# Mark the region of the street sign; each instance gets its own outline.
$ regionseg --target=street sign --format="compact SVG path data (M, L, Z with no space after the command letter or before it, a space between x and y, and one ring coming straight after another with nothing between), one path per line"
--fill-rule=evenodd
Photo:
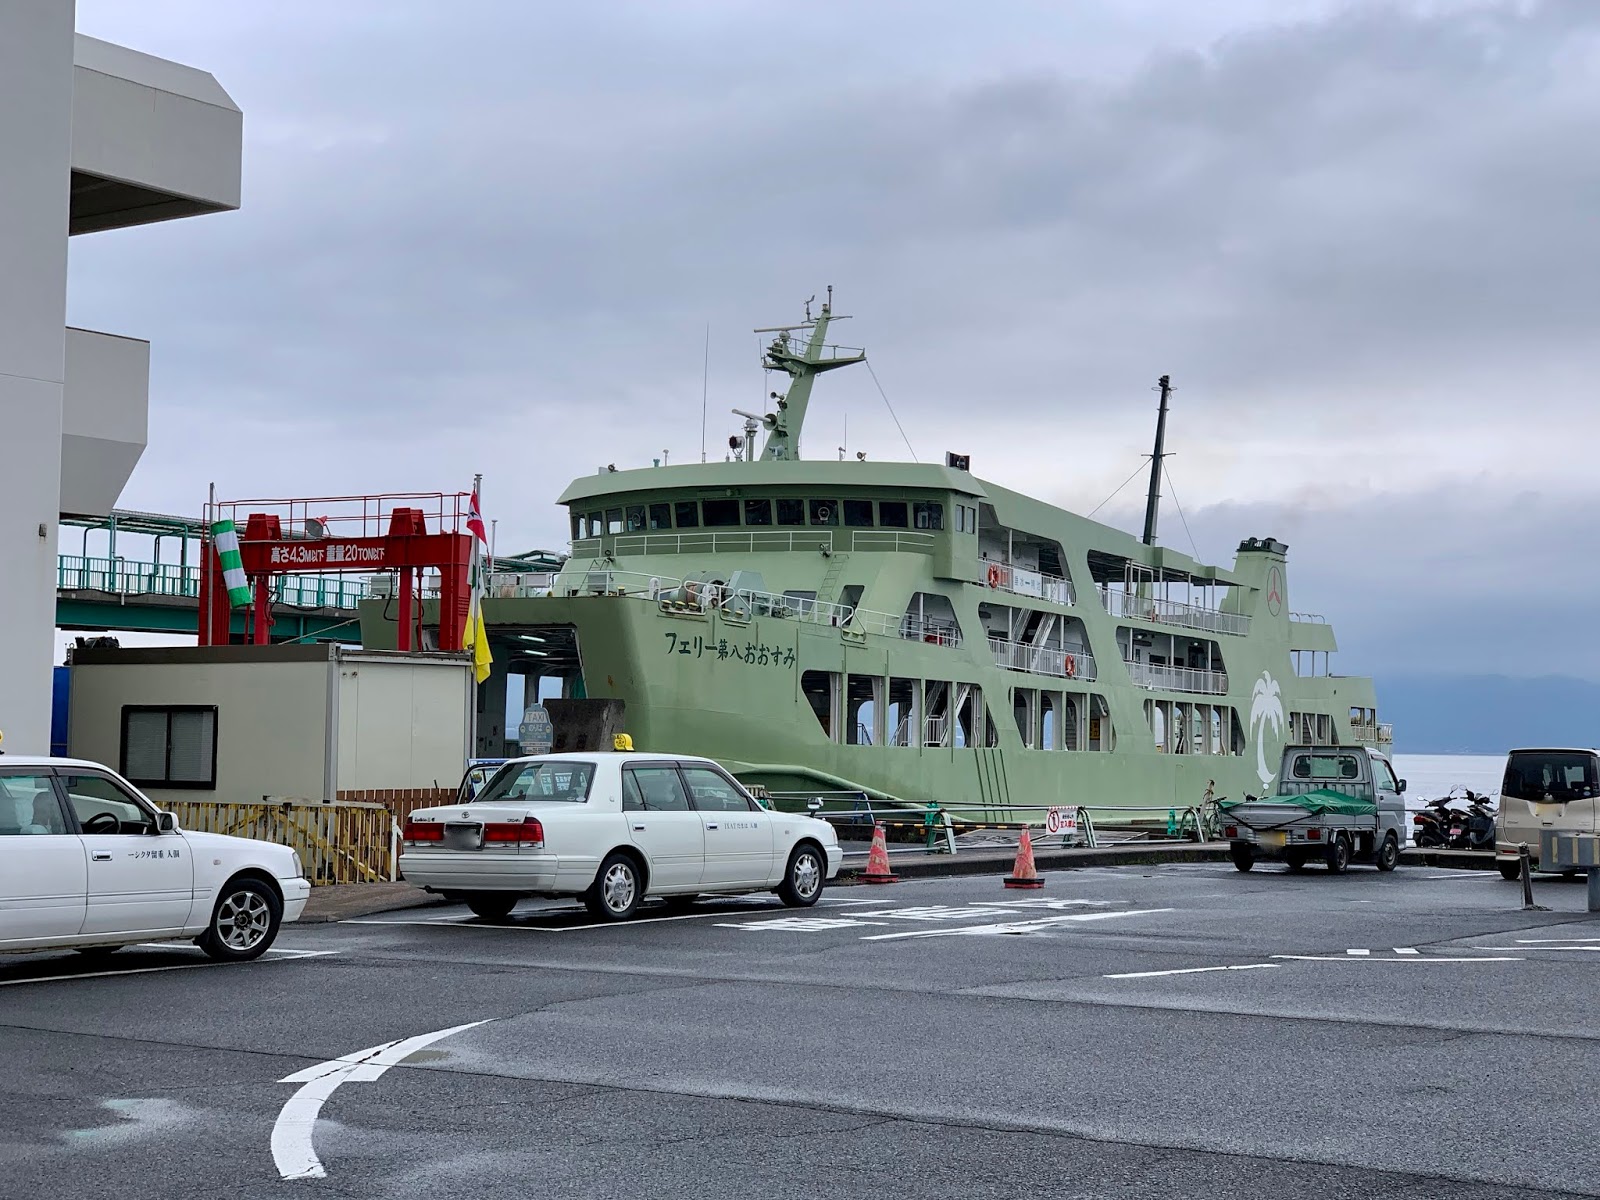
M1064 809L1053 805L1047 811L1045 825L1047 835L1065 834L1069 836L1075 835L1077 828L1077 807L1071 806Z

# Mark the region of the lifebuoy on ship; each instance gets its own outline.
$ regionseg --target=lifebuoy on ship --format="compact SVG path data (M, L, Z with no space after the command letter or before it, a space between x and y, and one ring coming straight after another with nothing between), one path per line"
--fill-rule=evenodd
M1076 665L1074 656L1069 653L1064 656L1064 673L1066 678L1074 678L1076 673Z
M1001 567L997 564L991 563L988 567L987 576L987 580L989 588L999 588L1001 583Z

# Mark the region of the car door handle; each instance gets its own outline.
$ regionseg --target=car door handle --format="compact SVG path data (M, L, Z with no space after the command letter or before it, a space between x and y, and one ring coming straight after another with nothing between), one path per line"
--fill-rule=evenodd
M714 823L708 823L705 827L709 830L716 830L720 827Z
M93 852L92 857L93 861L111 861L113 857L111 853L107 852Z
M636 824L632 826L634 831L645 831L646 827L644 824Z

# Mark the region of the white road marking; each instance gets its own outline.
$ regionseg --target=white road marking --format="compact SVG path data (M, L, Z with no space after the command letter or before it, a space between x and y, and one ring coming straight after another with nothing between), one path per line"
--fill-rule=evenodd
M200 961L188 962L157 967L143 967L105 970L7 980L0 980L0 987L6 987L107 977L114 977L249 964L229 964L207 959ZM295 961L306 958L336 955L338 951L308 951L271 950L253 962L264 964ZM172 948L167 944L148 944L165 948Z
M551 927L513 922L486 922L470 916L449 919L435 918L431 920L359 918L346 919L338 924L385 926L409 926L507 931L547 934L559 934L609 928L623 928L656 923L730 916L730 905L709 907L704 911L656 917L635 917L625 921L591 921L569 926ZM569 908L531 910L525 913L513 913L512 917L548 917L577 915L581 910ZM780 902L753 904L746 903L752 916L764 911L780 910L785 907ZM823 900L815 907L828 907L845 904L869 904L882 902L861 900Z
M1363 961L1373 963L1460 963L1525 961L1518 957L1446 957L1442 956L1380 957L1353 958L1349 956L1274 954L1273 959L1299 961L1351 962Z
M1575 943L1600 943L1600 937L1584 936L1576 936L1564 938L1516 939L1517 943L1523 945L1534 945L1546 943L1558 943L1562 944Z
M314 1151L313 1130L322 1106L344 1082L372 1082L416 1052L437 1040L489 1022L482 1020L375 1046L292 1073L278 1082L303 1084L284 1106L272 1129L271 1148L275 1164L284 1179L325 1178L326 1171Z
M1410 947L1395 947L1394 950L1397 955L1419 955L1420 951L1416 948Z
M1069 924L1171 912L1176 910L1168 908L1058 915L1029 921L1006 922L956 928L924 930L865 936L861 939L870 941L949 936L1024 935L1044 931Z
M1255 963L1231 965L1108 974L1101 977L1108 979L1124 979L1149 978L1200 973L1262 969L1275 969L1278 964L1270 963Z
M1476 950L1510 950L1515 949L1527 952L1564 951L1585 952L1600 952L1600 946L1594 945L1529 945L1520 944L1509 946L1502 945L1470 946L1465 948Z
M1352 956L1365 956L1370 955L1370 949L1347 949L1346 954Z
M864 926L883 926L885 922L847 917L797 917L770 918L766 920L741 923L718 923L717 927L753 931L792 932L822 932L844 928Z

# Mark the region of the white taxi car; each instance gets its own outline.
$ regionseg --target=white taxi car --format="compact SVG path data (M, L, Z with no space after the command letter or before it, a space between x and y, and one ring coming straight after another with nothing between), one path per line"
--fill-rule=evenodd
M813 906L841 866L842 854L834 829L823 819L765 809L711 759L647 753L568 753L513 759L500 768L471 803L416 810L404 825L401 870L407 881L465 902L479 917L502 918L524 897L580 896L593 914L614 921L631 917L647 894L683 905L700 894L775 891L788 906Z
M241 961L256 958L273 943L282 922L297 920L311 892L298 856L291 848L262 841L180 830L172 814L161 811L118 774L91 762L58 758L34 758L0 755L0 952L72 949L104 953L133 942L192 939L214 959Z

